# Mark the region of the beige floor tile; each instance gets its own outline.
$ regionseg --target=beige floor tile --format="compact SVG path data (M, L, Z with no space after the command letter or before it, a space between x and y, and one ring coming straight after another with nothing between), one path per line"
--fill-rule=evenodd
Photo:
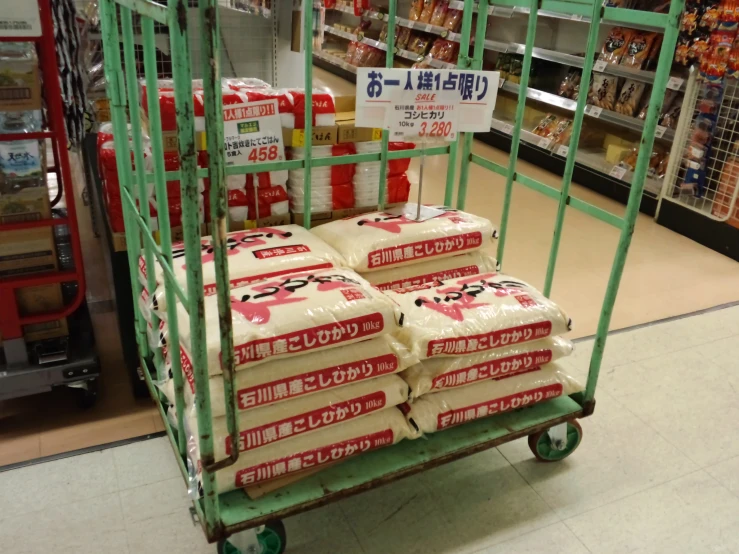
M588 554L590 553L571 531L562 523L556 523L545 528L534 531L478 552L481 554L540 554L544 551L548 554Z

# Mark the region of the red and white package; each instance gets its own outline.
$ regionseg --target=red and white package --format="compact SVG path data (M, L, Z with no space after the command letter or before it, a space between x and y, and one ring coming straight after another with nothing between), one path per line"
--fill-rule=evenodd
M411 428L398 408L389 408L363 417L288 440L275 443L250 451L242 453L235 464L217 472L218 493L222 493L293 474L302 470L318 468L395 444L404 439L414 438L418 435ZM195 435L189 431L188 454L194 467L201 468Z
M248 101L252 102L274 99L278 101L278 111L281 121L281 126L287 128L294 128L295 117L294 114L294 102L292 94L287 89L256 89L247 87L239 90L248 97Z
M409 409L406 416L412 427L423 433L433 433L477 419L515 410L558 397L570 395L583 390L582 386L554 362L533 371L505 379L484 381L468 386L425 395L406 407Z
M496 271L497 263L495 259L480 251L414 264L400 266L378 271L366 273L364 277L373 285L382 290L387 290L412 287L435 281L444 281L457 278Z
M421 359L431 358L437 356L457 356L477 353L563 334L570 330L572 324L565 312L556 304L530 285L513 277L496 273L487 273L401 289L389 290L384 293L399 305L404 315L403 326L397 336L405 344Z
M403 216L390 215L384 212L373 212L331 222L314 228L311 232L342 253L349 267L360 272L376 271L405 264L412 264L452 256L485 248L498 233L489 220L467 213L451 209L439 208L444 210L444 214L422 221L416 221Z
M397 332L401 315L396 304L354 272L346 269L334 268L315 272L290 274L232 289L230 297L231 303L235 366L251 366L268 361L355 343L374 337ZM207 329L206 347L208 367L221 364L221 341L217 297L209 296L205 298L204 322ZM182 306L178 304L180 339L187 350L191 351L188 315Z
M336 110L333 96L330 91L317 89L312 93L312 122L313 126L332 126L336 124ZM291 89L290 94L292 95L294 107L294 118L293 125L287 125L288 128L305 129L305 110L306 106L305 95L305 90Z
M410 385L411 398L417 398L425 394L458 387L489 380L500 380L536 370L541 366L571 354L574 348L571 342L561 337L550 337L545 339L458 357L428 359L405 370L400 376Z
M317 271L344 265L343 258L334 250L297 224L233 232L228 234L227 240L230 281L232 288L296 272ZM210 236L201 237L201 251L204 291L207 296L214 295L216 291L214 255ZM180 242L173 244L173 272L181 287L186 288L187 267L185 261L184 243ZM161 266L155 261L157 287L151 297L152 308L160 312L166 309L162 270ZM139 279L146 288L146 265L142 254L139 259Z
M311 178L324 178L330 175L330 184L335 185L351 183L355 173L355 164L341 164L328 167L319 167L311 169ZM348 144L326 145L313 147L312 154L313 158L333 157L356 154L357 152L354 144ZM289 159L305 159L305 149L301 147L293 147L287 150ZM292 183L297 184L304 180L305 170L299 169L297 170L290 170L289 175Z
M379 411L399 405L408 399L408 385L397 375L389 375L294 400L252 410L239 416L239 451L243 453L283 441L325 429L337 424L343 424ZM213 432L216 461L230 456L232 445L225 417L213 417ZM188 428L195 432L197 425L194 410L187 410L188 418Z

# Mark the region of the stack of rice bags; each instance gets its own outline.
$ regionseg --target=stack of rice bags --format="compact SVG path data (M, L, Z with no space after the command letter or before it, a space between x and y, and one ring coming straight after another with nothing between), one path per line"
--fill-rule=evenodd
M356 271L381 290L408 287L431 281L476 274L496 269L496 261L483 252L497 233L490 221L468 213L441 207L436 207L444 213L436 217L422 221L381 212L373 212L328 223L314 228L311 232L338 251L344 258L348 266Z
M355 198L357 207L372 206L378 204L380 176L380 161L374 162L361 162L356 164L356 170L353 180ZM388 161L385 203L391 204L408 202L411 185L406 173L410 164L410 157ZM369 142L361 142L356 144L357 153L379 153L381 149L381 144L378 140ZM410 150L415 148L415 144L408 142L389 142L388 151L395 151Z
M486 273L385 292L389 297L399 304L405 316L403 328L398 336L422 362L400 374L411 388L411 402L407 408L407 420L418 432L431 433L476 419L524 407L539 402L581 391L582 387L553 361L572 353L573 345L558 335L570 331L571 321L560 308L527 283L499 273Z
M236 367L235 384L240 433L238 463L217 473L219 493L256 484L320 467L415 436L400 410L394 407L408 400L409 386L395 374L418 362L391 334L397 333L400 316L396 305L355 273L341 268L320 269L320 265L340 265L343 261L337 253L298 226L288 226L260 231L264 236L253 237L245 247L242 239L236 240L230 262L232 317ZM217 296L205 297L206 350L214 426L216 461L227 457L233 449L226 427ZM193 408L196 393L191 360L188 316L179 304L178 317L181 341L180 360L185 377L186 431L191 438L189 452L196 475L200 472L197 422ZM205 249L203 255L206 293L213 292L212 253ZM184 279L186 268L178 263L174 266L179 280ZM166 395L172 395L172 381L161 384ZM261 278L259 282L243 285L243 280ZM161 308L161 291L157 291L158 304ZM161 334L166 341L166 323Z
M354 187L352 181L355 171L355 164L342 164L331 166L311 168L311 212L324 212L355 207ZM303 213L305 196L305 169L289 170L287 189L290 202L290 210L294 213ZM312 157L319 158L356 154L355 144L343 144L316 146L312 147ZM291 159L305 159L305 149L301 147L287 148L287 156Z

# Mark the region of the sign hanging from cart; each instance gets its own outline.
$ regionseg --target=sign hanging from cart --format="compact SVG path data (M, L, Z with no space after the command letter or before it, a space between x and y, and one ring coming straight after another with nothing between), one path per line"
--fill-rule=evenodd
M439 69L400 69L358 68L357 77L356 127L377 127L378 121L383 121L383 128L391 130L391 138L408 137L419 137L423 139L455 140L459 132L487 132L490 128L498 90L499 72L485 71Z

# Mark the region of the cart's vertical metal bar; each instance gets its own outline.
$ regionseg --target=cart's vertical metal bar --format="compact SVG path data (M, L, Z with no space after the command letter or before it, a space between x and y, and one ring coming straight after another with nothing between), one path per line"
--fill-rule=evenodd
M488 0L479 0L478 5L478 15L475 33L475 40L474 53L470 65L470 69L474 70L478 70L482 69L483 63L484 45L487 26L488 12ZM457 209L464 209L470 168L470 156L475 133L466 132L463 139L459 183L459 189L457 203Z
M304 146L304 227L309 230L311 226L312 184L312 134L313 130L312 119L313 112L312 107L312 82L313 36L313 0L303 0L304 20L303 38L304 42L305 84L305 120L304 131L305 135Z
M473 14L476 3L472 0L465 0L460 38L460 46L457 65L459 69L469 68L472 60L469 57L470 39L471 35ZM456 174L457 157L460 140L459 135L450 146L447 171L447 178L445 192L445 206L451 207L453 200L453 193ZM460 169L460 180L457 195L457 208L463 209L466 199L466 192L467 182L462 180L462 173L463 169ZM487 20L487 14L483 19ZM477 17L481 17L479 13Z
M187 18L188 0L168 0L169 28L175 98L176 117L178 132L178 148L180 159L180 176L182 200L184 245L187 268L187 292L190 333L190 351L196 388L202 391L208 378L203 280L200 242L201 238L199 215L200 194L196 175L197 167L191 69L190 62ZM220 520L215 473L205 469L214 463L214 451L211 412L203 407L208 407L209 397L204 394L196 394L196 401L200 451L200 457L203 468L201 476L207 535L212 535Z
M110 102L111 116L113 123L117 170L121 194L125 189L133 198L137 198L132 185L131 154L128 141L125 81L121 62L118 27L117 6L110 0L100 0L100 16L104 50L104 66L107 83L107 94ZM127 252L132 288L134 307L134 323L139 351L143 357L148 356L150 351L146 335L146 323L137 303L142 291L142 285L138 278L138 255L140 243L140 236L134 218L137 214L131 212L126 201L122 207L124 219Z
M379 190L378 195L378 210L384 210L386 202L388 159L387 161L389 137L389 131L385 128L382 132L380 160ZM388 0L388 17L387 22L388 28L386 41L387 47L385 65L388 69L394 67L395 32L396 24L396 20L397 0Z
M566 160L554 230L543 291L545 296L550 296L562 233L563 224L567 206L569 202L569 194L578 149L581 130L587 98L587 94L580 94L577 101L568 153ZM593 2L581 80L582 84L590 82L600 27L602 7L598 1Z
M647 169L653 146L658 116L661 112L678 32L678 25L684 5L684 0L671 0L667 25L665 29L652 91L652 100L648 107L637 160L633 175L629 197L624 217L624 222L620 237L599 319L583 402L587 405L593 400L611 319L624 267L640 206Z
M498 264L502 268L512 195L513 183L515 179L521 129L523 122L532 56L535 39L538 16L538 0L531 0L530 4L524 58L522 68L515 122L512 134L508 172L506 179L504 199L500 225L497 253Z
M147 228L147 232L151 233L150 212L146 178L146 171L139 106L133 31L133 25L131 9L120 6L120 13L123 44L126 82L134 159L139 201L139 210ZM143 241L147 286L150 295L154 293L156 285L156 272L154 266L154 257L149 241ZM164 377L161 348L152 348L154 353L154 360L158 380L162 381ZM159 330L159 319L152 309L151 314L151 324L154 330Z
M228 260L226 246L228 227L228 203L225 176L223 109L220 57L220 24L217 0L200 0L201 36L206 130L210 183L211 231L214 254L221 349L221 357L227 425L233 446L238 445L238 427L236 419L234 384L234 354ZM209 379L206 371L202 383L196 381L196 386L204 413L211 414ZM234 446L231 450L231 461L235 462L239 455L239 448Z
M172 265L172 244L169 211L165 174L163 141L161 127L161 118L158 92L154 23L151 18L142 16L141 21L144 50L144 67L146 83L150 139L155 187L155 194L159 223L160 245L165 259ZM177 310L177 298L175 292L165 279L164 283L167 314L168 318L168 342L175 392L175 406L177 414L177 437L179 452L183 457L186 452L186 439L183 422L184 414L184 383L179 354L180 350L179 329Z

